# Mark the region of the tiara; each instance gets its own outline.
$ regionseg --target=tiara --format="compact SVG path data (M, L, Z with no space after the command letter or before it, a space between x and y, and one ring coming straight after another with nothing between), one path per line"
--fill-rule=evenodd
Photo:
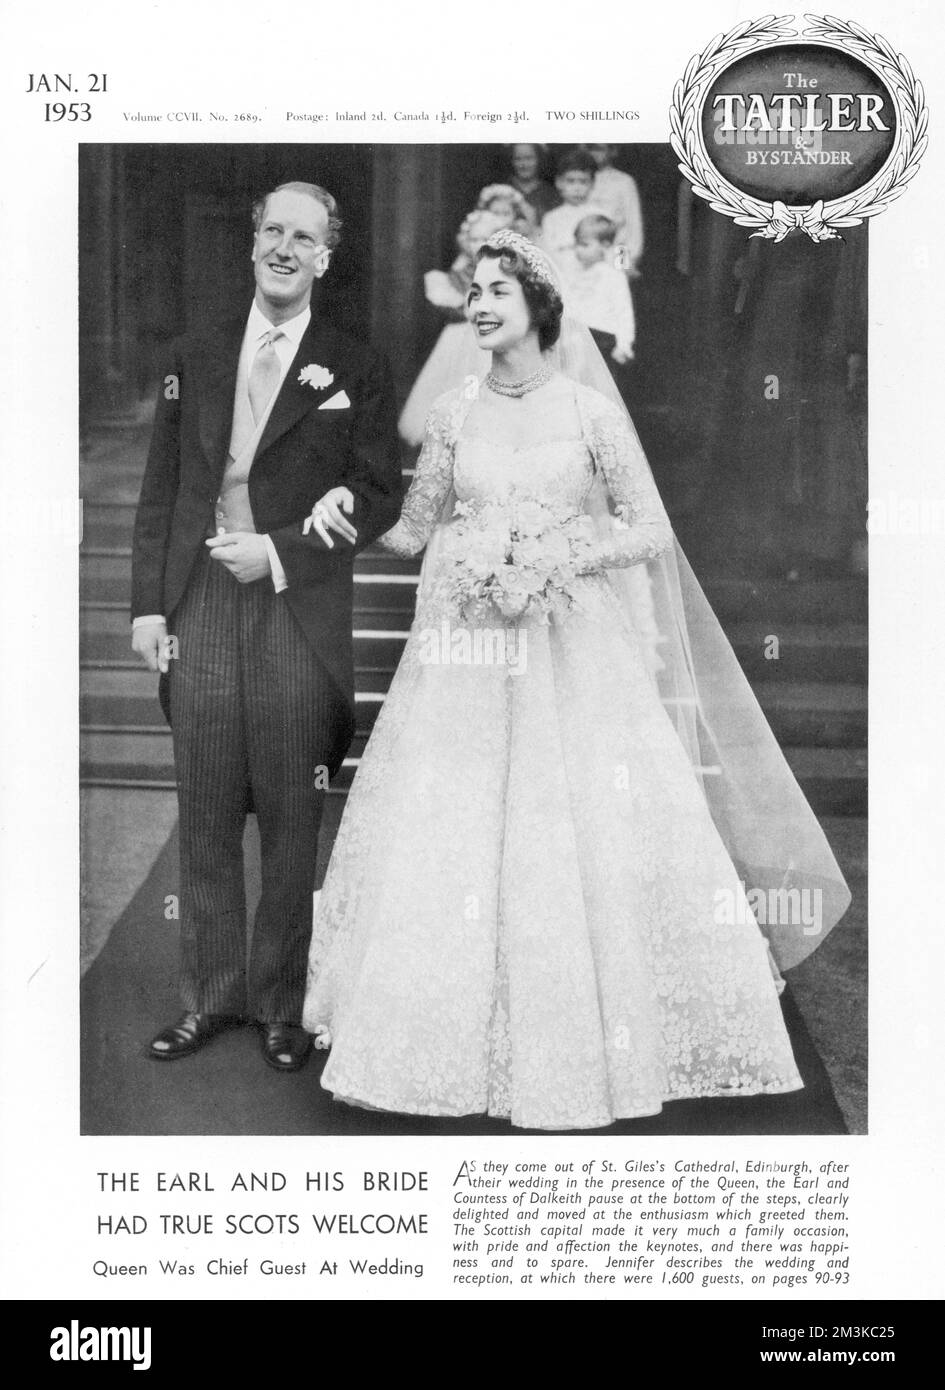
M493 249L514 251L528 266L534 275L560 295L560 289L556 275L548 258L530 241L518 232L506 228L492 234L485 242L483 246Z

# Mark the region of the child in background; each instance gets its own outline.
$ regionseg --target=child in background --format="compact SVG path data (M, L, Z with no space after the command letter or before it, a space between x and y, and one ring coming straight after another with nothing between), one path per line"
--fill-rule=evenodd
M593 160L596 170L590 195L591 200L615 223L617 229L615 245L624 253L616 262L634 279L638 274L637 264L642 254L644 245L643 221L637 185L632 176L613 167L617 147L610 144L589 144L583 147Z
M488 237L509 224L509 218L483 209L474 209L463 221L456 239L459 252L448 271L432 270L424 274L425 299L445 316L448 320L412 387L398 421L399 434L407 444L416 447L423 443L427 416L435 399L447 389L461 383L470 370L470 362L486 370L486 355L478 349L464 314L465 299L474 273L476 252Z
M575 230L581 219L591 214L603 214L603 210L591 200L591 192L597 167L590 155L582 149L574 148L565 152L558 160L556 186L563 203L545 214L541 226L539 245L558 267L565 277L572 273L574 265Z
M564 279L563 296L566 310L590 329L603 355L618 367L624 367L634 357L635 321L632 299L625 273L614 266L612 258L617 229L612 220L600 214L583 216L575 230L572 270ZM610 368L622 395L627 384L626 374Z
M481 190L476 209L488 212L500 219L503 225L508 227L531 240L536 236L537 228L532 209L520 192L509 184L491 184Z

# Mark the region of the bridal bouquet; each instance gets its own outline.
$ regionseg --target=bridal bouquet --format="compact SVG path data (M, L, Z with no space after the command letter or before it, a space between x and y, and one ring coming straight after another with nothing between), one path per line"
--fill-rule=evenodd
M508 503L458 503L449 529L450 583L453 597L465 617L482 616L491 603L505 618L536 617L546 619L553 609L573 607L572 581L593 567L596 548L588 517L542 501L512 498Z

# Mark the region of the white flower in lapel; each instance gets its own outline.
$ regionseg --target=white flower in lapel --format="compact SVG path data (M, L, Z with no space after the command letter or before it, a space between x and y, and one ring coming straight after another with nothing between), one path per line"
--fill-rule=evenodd
M334 382L334 374L326 368L315 364L309 364L300 371L298 379L300 383L307 384L316 390L324 390Z

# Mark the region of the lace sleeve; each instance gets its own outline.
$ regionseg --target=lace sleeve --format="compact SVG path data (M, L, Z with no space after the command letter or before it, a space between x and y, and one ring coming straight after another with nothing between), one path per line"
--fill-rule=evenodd
M673 539L672 529L647 463L639 440L626 412L595 393L596 402L590 413L592 453L615 504L617 517L610 540L602 542L598 557L598 563L611 567L624 567L657 557L670 547Z
M400 556L411 557L419 553L426 546L439 519L452 484L454 442L455 438L454 409L454 392L435 402L426 422L424 442L418 459L414 478L409 489L397 525L378 538L378 544Z

